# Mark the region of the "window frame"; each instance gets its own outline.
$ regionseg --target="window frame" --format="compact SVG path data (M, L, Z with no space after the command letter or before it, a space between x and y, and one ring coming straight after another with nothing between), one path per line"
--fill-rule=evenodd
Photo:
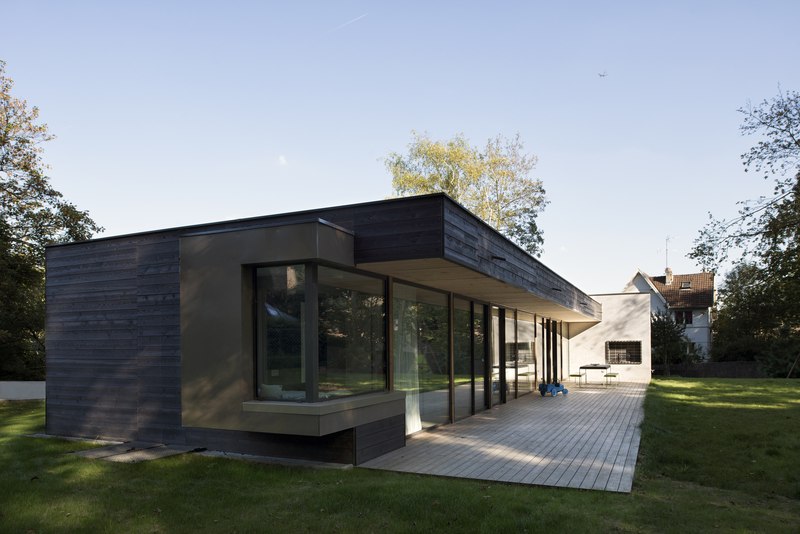
M642 340L607 340L605 343L605 363L611 365L642 365ZM615 347L612 349L612 344L626 345L625 349L626 358L621 360L618 354L615 354L613 358L611 356L611 350L621 350L622 347ZM629 347L636 346L638 347L638 362L627 357L627 355L631 354Z
M693 310L674 310L674 317L676 324L690 325L694 324L693 323Z
M384 304L383 325L384 346L383 350L384 372L384 388L380 391L370 391L351 395L354 397L390 391L389 372L389 288L388 290L389 278L375 273L362 271L349 266L324 261L311 261L267 262L243 266L250 270L252 294L253 356L253 399L259 402L288 402L294 404L303 404L335 401L338 397L328 398L320 398L319 391L319 282L318 270L320 266L373 278L382 282ZM306 373L306 394L304 399L298 400L264 398L259 395L259 346L257 338L259 325L258 306L258 269L262 268L292 266L290 265L302 265L305 270L305 301L306 305L305 350L303 357Z

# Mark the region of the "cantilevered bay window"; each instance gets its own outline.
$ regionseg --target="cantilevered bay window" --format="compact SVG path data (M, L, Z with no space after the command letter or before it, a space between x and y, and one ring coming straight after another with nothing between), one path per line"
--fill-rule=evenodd
M302 401L313 402L386 390L385 303L383 279L315 264L297 264L256 268L256 350L257 396L261 400Z

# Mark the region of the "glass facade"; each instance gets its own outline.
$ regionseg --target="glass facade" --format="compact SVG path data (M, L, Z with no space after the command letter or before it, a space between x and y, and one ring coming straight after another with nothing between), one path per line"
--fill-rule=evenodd
M384 283L381 279L323 266L297 264L256 268L255 272L256 320L256 396L263 400L300 401L320 401L363 393L386 390L385 305Z
M454 344L454 374L454 414L456 420L470 416L472 412L473 398L472 342L471 335L472 326L471 315L471 302L457 297L454 301L454 330L453 334ZM478 372L481 372L479 367Z
M505 351L505 379L506 383L507 401L517 397L517 383L518 361L516 334L516 323L514 310L505 309L504 341Z
M427 427L452 422L534 391L538 380L561 374L551 353L561 354L561 339L558 322L538 318L526 312L478 303L468 299L405 283L392 282L392 303L387 302L387 286L384 278L313 263L259 267L254 269L256 399L276 401L317 402L392 389L405 392L406 433L410 434ZM391 306L393 384L388 384L387 307Z
M406 392L406 432L409 434L430 426L449 422L449 310L447 294L398 283L394 283L393 290L394 383L395 390Z
M383 280L376 278L323 266L318 266L319 338L318 356L319 360L319 400L385 390L386 386L385 337L385 304Z
M257 395L261 399L306 401L305 333L306 325L306 299L305 266L301 264L260 268L256 270L256 309Z
M531 314L519 311L517 313L517 354L518 388L519 395L523 395L529 393L534 390L537 384L536 379L536 362L535 358L536 344L536 330L535 317Z
M485 312L486 306L474 302L473 307L473 358L474 380L474 412L477 413L487 408L486 395L486 373L487 355L486 316Z

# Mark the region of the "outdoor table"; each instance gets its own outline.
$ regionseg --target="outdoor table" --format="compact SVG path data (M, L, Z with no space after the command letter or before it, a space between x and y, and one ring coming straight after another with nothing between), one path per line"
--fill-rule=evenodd
M582 370L600 370L605 371L610 369L610 365L606 364L587 364L589 365L584 365L579 368ZM585 381L588 385L588 371L587 376Z

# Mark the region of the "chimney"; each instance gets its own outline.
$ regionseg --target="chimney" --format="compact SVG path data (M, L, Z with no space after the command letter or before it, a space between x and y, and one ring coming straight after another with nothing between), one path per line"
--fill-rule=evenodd
M665 270L665 284L667 285L671 285L673 281L673 273L671 268L667 267Z

